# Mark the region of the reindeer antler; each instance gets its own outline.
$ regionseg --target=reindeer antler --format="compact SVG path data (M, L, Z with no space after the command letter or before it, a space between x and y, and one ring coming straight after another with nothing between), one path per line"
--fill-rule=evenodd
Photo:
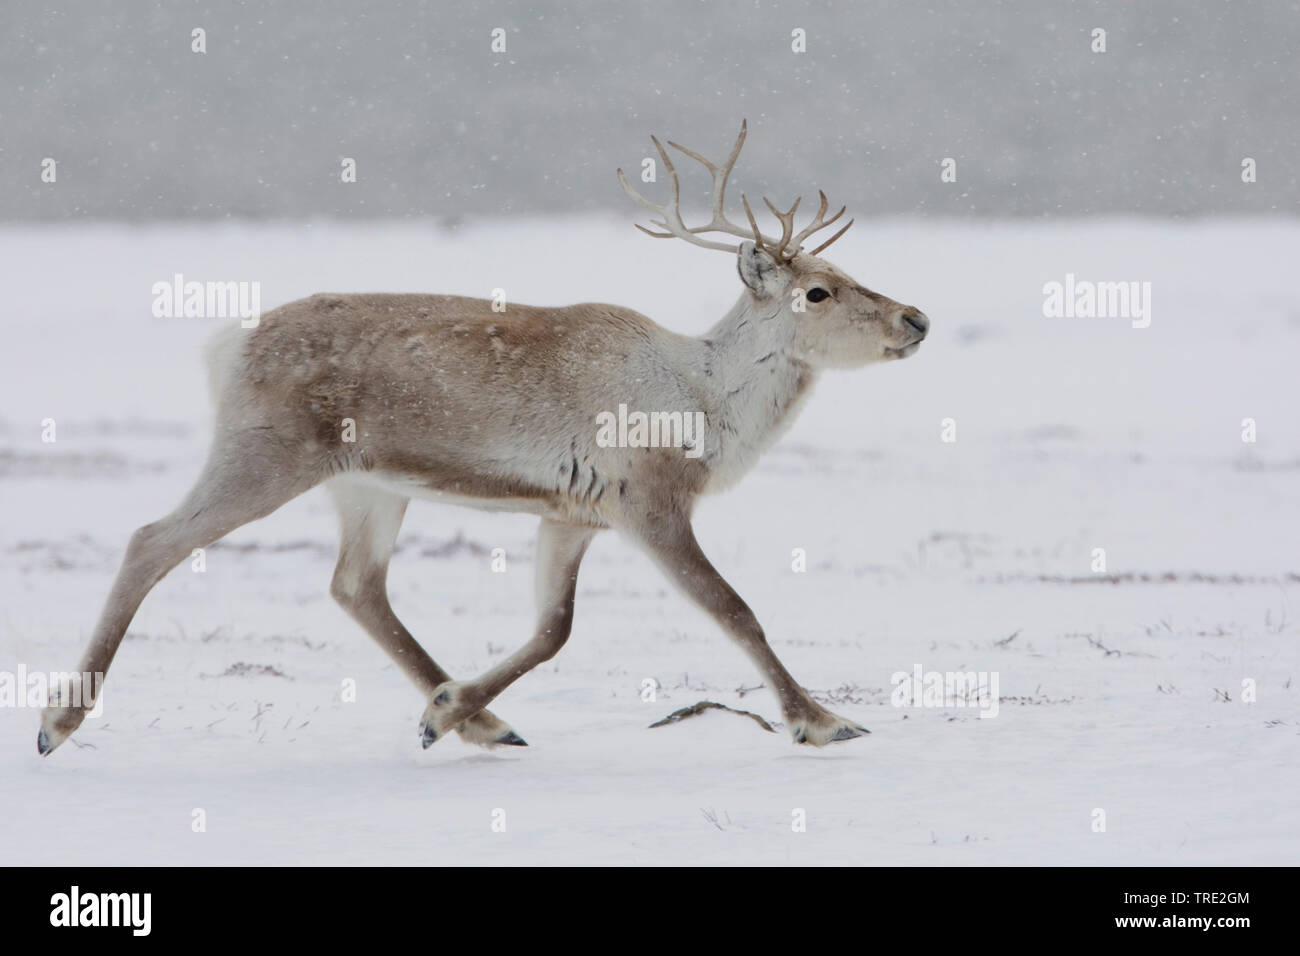
M736 162L747 135L747 122L743 121L740 132L727 160L720 166L694 151L669 140L668 145L705 166L712 178L710 222L702 226L686 227L680 215L680 187L675 167L657 137L650 136L670 177L669 203L661 205L652 202L633 189L620 167L616 173L624 190L634 201L662 217L651 222L665 232L655 232L638 224L637 228L655 238L679 238L701 247L731 252L736 252L740 246L701 238L700 233L718 232L748 240L752 238L758 246L777 258L790 260L800 251L801 243L815 232L833 223L845 212L844 207L829 220L823 219L829 203L820 190L821 205L818 215L811 224L795 235L793 218L800 202L797 198L789 211L782 214L765 196L763 201L782 224L782 236L778 241L761 234L746 198L742 195L742 203L750 226L748 230L727 219L724 208L727 180ZM851 221L811 254L816 255L840 237L852 225Z
M669 203L665 205L655 204L638 193L630 184L620 167L617 171L618 179L626 193L638 203L660 216L661 220L651 222L667 232L654 232L637 224L638 229L655 238L679 238L702 247L735 252L739 246L700 238L699 233L718 232L746 239L752 238L760 245L772 242L754 227L753 234L726 219L724 208L726 184L747 135L747 123L743 121L738 137L726 162L720 167L702 155L671 141L669 145L704 165L712 176L711 204L712 218L708 224L692 228L685 226L680 215L680 195L679 182L674 165L657 137L651 137L670 176L670 192Z
M819 189L820 205L816 218L808 226L794 237L793 242L794 248L798 249L803 241L808 238L814 233L830 225L840 218L846 210L844 206L829 219L823 219L828 207L828 200L824 192ZM828 240L816 248L810 255L816 255L835 241L849 229L855 220L851 219Z

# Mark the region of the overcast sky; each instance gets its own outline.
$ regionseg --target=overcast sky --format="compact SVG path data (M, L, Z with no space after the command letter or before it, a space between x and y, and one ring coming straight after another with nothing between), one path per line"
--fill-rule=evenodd
M0 3L0 217L6 220L366 217L500 215L594 208L633 210L615 180L614 168L639 169L653 131L713 155L724 155L743 116L751 134L735 176L736 188L783 203L821 187L858 216L893 214L1051 217L1084 214L1295 213L1300 206L1295 159L1300 152L1300 3L1191 0L1132 2L754 2L538 3L365 2L19 3ZM704 197L704 171L684 160L685 194ZM1242 183L1242 161L1255 159L1257 182ZM356 183L341 182L344 159L356 160ZM941 182L943 159L955 160L956 182ZM45 159L55 159L56 182L41 182ZM206 53L193 52L193 30L202 28ZM491 49L496 28L504 31L505 52ZM1097 29L1104 30L1105 52L1095 52ZM791 49L803 30L806 52Z

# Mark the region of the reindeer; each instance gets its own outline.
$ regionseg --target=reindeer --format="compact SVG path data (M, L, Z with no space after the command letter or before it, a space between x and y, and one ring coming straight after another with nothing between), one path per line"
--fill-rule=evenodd
M558 653L571 632L578 567L594 534L613 527L634 540L688 597L708 612L752 660L775 695L794 741L816 746L859 737L868 731L820 706L777 659L755 615L704 555L690 525L697 498L733 485L793 422L822 370L904 358L916 352L930 325L923 312L870 291L818 255L852 225L852 220L810 253L801 244L844 214L828 217L825 193L813 221L795 232L797 201L785 212L763 199L782 227L779 239L761 233L745 196L746 228L724 215L726 183L747 136L744 123L729 156L721 165L670 141L669 146L705 166L712 178L710 222L688 228L681 219L678 175L663 144L651 137L670 179L668 203L651 203L617 173L627 195L659 217L645 233L733 254L743 288L733 308L701 338L679 335L628 308L591 302L557 309L512 305L503 317L488 300L439 295L319 294L274 309L251 331L231 326L215 336L208 355L216 414L214 442L199 480L175 512L135 531L79 670L104 675L136 610L154 585L187 556L318 485L326 485L338 511L342 539L330 593L414 682L427 701L419 731L424 748L455 730L464 740L488 747L526 744L512 728L485 708L515 680ZM387 569L408 502L412 497L539 515L535 579L538 619L532 639L497 666L472 680L456 681L428 655L394 614L386 590ZM645 411L702 412L707 426L700 447L606 447L596 441L596 417L622 404ZM43 712L37 749L48 755L76 730L94 702L53 699ZM341 440L343 419L354 422L354 441ZM739 242L703 238L713 232Z

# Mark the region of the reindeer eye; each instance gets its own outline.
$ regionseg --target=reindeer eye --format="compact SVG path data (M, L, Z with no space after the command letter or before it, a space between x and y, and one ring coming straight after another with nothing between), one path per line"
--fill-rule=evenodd
M811 302L816 303L829 298L829 294L826 290L819 287L815 287L807 292L806 299Z

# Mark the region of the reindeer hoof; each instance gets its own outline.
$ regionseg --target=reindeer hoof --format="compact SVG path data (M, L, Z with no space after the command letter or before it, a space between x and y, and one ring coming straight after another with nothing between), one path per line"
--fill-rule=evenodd
M870 731L861 727L842 727L830 738L832 742L851 739L870 734Z
M421 729L421 741L422 749L427 749L438 740L438 735L435 729L429 724L424 724Z
M85 714L81 709L69 709L46 707L42 714L42 719L37 738L37 748L40 755L47 756L64 743L81 724Z
M867 735L871 732L853 722L826 712L820 719L802 720L793 723L790 730L795 743L818 747L822 747L834 742L844 741Z
M495 741L497 745L519 746L521 747L528 746L527 742L512 730Z

